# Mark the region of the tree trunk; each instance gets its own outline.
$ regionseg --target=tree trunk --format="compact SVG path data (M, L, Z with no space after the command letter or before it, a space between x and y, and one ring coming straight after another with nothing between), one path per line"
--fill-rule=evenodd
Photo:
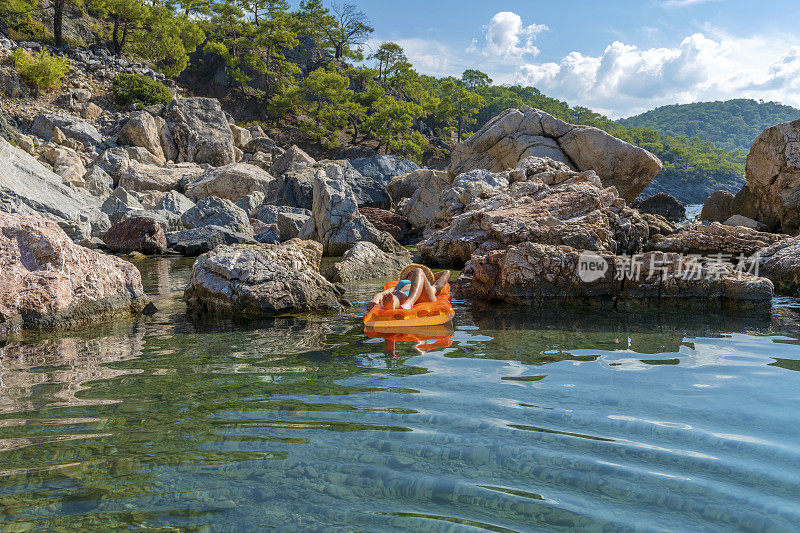
M120 51L119 38L119 15L113 15L113 20L112 43L113 41L114 51L115 55L119 55Z
M55 46L60 47L63 43L63 13L65 0L55 0L53 6L54 4L53 32L54 34Z

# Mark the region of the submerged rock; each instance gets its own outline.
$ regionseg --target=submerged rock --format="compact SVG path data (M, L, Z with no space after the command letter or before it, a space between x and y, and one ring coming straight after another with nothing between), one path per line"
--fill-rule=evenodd
M484 169L494 172L499 172L516 167L519 162L529 157L545 157L567 164L580 171L595 170L605 187L615 186L624 199L631 203L660 171L662 166L658 158L646 150L622 141L599 129L587 126L577 126L565 123L540 110L524 106L519 109L508 109L491 120L477 132L455 148L451 157L450 175L455 176L474 169Z
M342 260L331 266L325 273L325 277L332 282L348 282L363 279L391 276L397 276L402 269L411 262L411 257L409 253L397 254L387 254L371 243L362 241L357 243L343 255Z
M103 237L103 241L110 251L124 253L138 252L147 255L158 255L166 252L167 242L164 231L159 223L150 217L133 216L114 224Z
M193 266L189 283L184 295L187 305L196 312L213 312L254 318L295 311L327 310L340 308L339 291L319 273L319 266L322 255L322 244L310 241L293 240L282 244L234 245L222 246L200 256Z
M774 286L768 279L747 274L734 273L731 269L720 271L712 271L704 266L691 266L688 259L678 254L650 252L634 257L639 266L638 275L622 280L630 265L610 252L591 252L591 259L606 267L597 271L597 275L589 277L579 267L579 261L585 261L586 253L567 246L558 246L526 242L475 257L467 264L454 288L459 296L491 301L500 301L537 306L547 306L557 302L568 305L623 309L649 306L654 307L689 307L712 308L739 307L771 307Z
M130 315L140 312L147 302L138 269L130 263L115 257L99 253L74 243L56 224L40 217L4 213L0 212L0 333L4 334L22 329L61 328L93 323L113 317Z

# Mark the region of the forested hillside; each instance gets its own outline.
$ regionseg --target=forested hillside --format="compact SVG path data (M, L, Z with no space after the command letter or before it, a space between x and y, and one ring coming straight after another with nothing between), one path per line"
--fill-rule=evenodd
M418 73L398 43L386 42L371 50L365 46L374 30L367 14L354 4L325 3L321 0L303 0L294 11L286 0L61 0L42 10L35 0L4 0L0 5L0 20L6 24L11 37L20 40L37 40L54 44L105 45L112 54L142 58L169 77L178 78L192 93L219 96L238 123L261 123L273 132L288 133L292 141L315 145L333 156L344 150L369 150L400 155L418 161L446 163L450 148L504 109L528 104L569 122L596 126L653 152L664 162L664 170L648 191L666 190L684 201L702 201L713 189L739 190L744 176L744 152L722 150L703 137L660 131L655 127L616 122L594 112L546 96L535 88L498 86L483 72L468 69L459 77L435 78ZM83 17L81 28L93 28L89 34L64 31L76 26L75 19ZM747 128L762 128L748 123Z
M717 147L727 150L738 149L747 153L756 137L767 127L800 118L800 110L775 102L761 102L749 99L736 99L728 101L702 102L688 104L663 106L639 115L620 120L620 124L627 126L646 127L670 136L697 137L705 141L712 141Z

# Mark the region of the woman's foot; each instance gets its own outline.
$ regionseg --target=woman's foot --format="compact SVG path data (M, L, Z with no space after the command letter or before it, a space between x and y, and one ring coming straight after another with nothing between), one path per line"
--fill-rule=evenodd
M389 293L383 296L382 303L383 309L397 309L399 302L393 294Z

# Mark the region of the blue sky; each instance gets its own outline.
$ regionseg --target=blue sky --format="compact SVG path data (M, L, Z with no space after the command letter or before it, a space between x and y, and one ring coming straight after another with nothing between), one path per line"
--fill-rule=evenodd
M456 0L351 0L367 14L375 28L371 47L388 40L400 43L419 72L435 75L460 74L465 68L476 67L488 73L498 83L532 84L549 95L617 117L632 115L660 105L742 97L780 101L800 108L800 3L796 0L563 0L559 2L538 0L498 1Z

